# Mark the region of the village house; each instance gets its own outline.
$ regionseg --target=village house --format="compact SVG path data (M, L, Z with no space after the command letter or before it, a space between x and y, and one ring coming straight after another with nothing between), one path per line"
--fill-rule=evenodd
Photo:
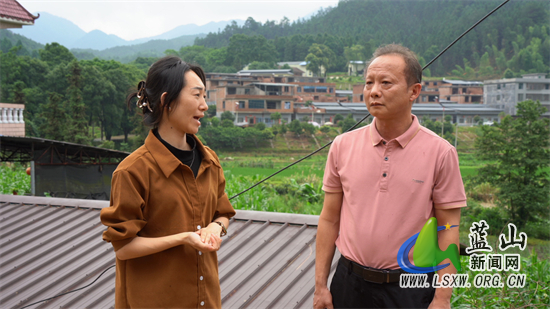
M25 136L25 125L23 113L25 108L24 104L6 103L0 103L0 135L11 136ZM34 25L34 22L40 15L34 16L16 1L9 0L0 1L0 29L17 28L21 28L27 25Z

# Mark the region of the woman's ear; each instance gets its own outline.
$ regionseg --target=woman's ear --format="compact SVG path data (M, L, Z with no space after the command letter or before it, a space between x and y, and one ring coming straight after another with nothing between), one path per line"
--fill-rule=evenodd
M167 96L167 92L163 92L160 98L161 107L162 106L164 108L166 96Z

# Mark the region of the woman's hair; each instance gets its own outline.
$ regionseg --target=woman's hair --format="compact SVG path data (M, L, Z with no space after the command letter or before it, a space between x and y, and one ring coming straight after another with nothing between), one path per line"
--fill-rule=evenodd
M185 87L185 80L184 75L190 70L196 73L206 86L205 74L201 67L189 64L183 61L179 57L173 56L167 56L155 62L150 68L147 75L146 81L140 81L138 84L138 91L131 93L126 100L128 107L131 107L133 97L138 97L137 105L142 109L144 125L154 127L158 127L163 115L163 108L168 110L179 95L180 91ZM163 107L161 104L161 97L164 92L167 92Z

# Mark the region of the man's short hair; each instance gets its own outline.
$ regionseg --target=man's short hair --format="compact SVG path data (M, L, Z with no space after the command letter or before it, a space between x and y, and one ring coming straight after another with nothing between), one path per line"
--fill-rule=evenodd
M405 70L405 76L407 81L408 87L416 83L421 83L422 79L422 68L415 54L408 48L398 44L387 44L389 45L384 45L377 48L370 59L368 61L366 65L365 76L366 76L369 67L373 60L381 56L388 55L392 54L401 56L404 60L406 65Z

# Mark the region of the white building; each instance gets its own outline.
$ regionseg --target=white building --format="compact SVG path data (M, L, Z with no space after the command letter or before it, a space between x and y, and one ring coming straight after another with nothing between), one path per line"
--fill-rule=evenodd
M512 115L516 115L516 106L518 102L529 100L538 101L549 110L544 116L550 116L550 78L546 78L546 73L523 74L521 78L517 78L493 80L488 80L484 81L484 101L486 105L498 108L502 108L506 114Z

